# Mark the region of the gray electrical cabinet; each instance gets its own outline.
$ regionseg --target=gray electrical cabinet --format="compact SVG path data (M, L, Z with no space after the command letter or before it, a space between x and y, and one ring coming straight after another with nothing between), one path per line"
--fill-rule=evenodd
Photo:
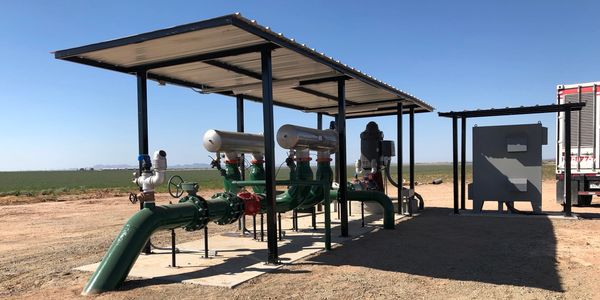
M533 211L537 213L541 212L542 170L542 145L547 145L547 128L539 124L524 124L520 125L473 127L472 137L473 145L473 181L468 187L469 199L473 199L473 212L481 212L484 201L497 201L499 210L502 210L502 202L526 201L531 202Z

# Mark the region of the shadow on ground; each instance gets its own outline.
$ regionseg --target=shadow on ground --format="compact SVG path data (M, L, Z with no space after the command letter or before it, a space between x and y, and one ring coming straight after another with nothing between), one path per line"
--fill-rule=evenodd
M258 269L253 267L256 263L265 262L268 256L267 249L219 249L219 252L246 252L250 250L251 254L232 257L225 259L224 263L212 266L199 270L187 272L175 275L161 276L150 279L134 279L126 280L119 290L130 290L142 287L160 284L167 284L174 283L193 278L200 278L222 274L230 274L237 273L241 271L266 271L263 269ZM278 251L279 255L286 253L298 251L310 247L314 247L314 243L323 241L325 236L315 235L291 235L284 238L290 242L279 246ZM351 238L340 238L340 220L332 220L332 243L340 242L347 243L351 241ZM268 271L271 273L302 274L310 271L282 269L281 268ZM303 228L301 231L324 234L323 224L319 222L319 228L316 230ZM351 229L357 230L361 225L361 220L355 220L348 222ZM380 219L380 216L369 215L364 218L367 224ZM281 265L290 264L287 260L280 258ZM266 236L265 238L265 248L266 246Z
M556 241L551 220L542 218L459 217L450 215L452 209L442 208L427 208L420 216L398 223L395 230L380 230L366 234L359 238L351 240L345 240L343 245L330 252L324 252L298 264L311 264L339 266L345 265L358 266L387 271L398 272L429 277L546 289L552 291L563 291L556 267ZM266 256L266 250L259 250L252 254L254 259L239 257L229 259L226 263L199 271L189 272L184 275L194 278L239 271L240 267L249 270L250 266ZM121 290L128 290L150 285L172 283L181 279L176 276L168 276L150 279L126 281ZM279 254L312 245L315 240L322 239L315 237L292 238L292 243L279 247ZM297 273L281 269L273 273ZM338 232L333 230L334 235Z
M382 230L367 235L363 238L345 244L334 251L313 257L306 264L350 265L438 278L540 288L552 291L563 291L556 267L556 241L551 221L547 219L535 218L450 217L451 210L443 208L427 208L425 212L419 216L400 223L394 231Z

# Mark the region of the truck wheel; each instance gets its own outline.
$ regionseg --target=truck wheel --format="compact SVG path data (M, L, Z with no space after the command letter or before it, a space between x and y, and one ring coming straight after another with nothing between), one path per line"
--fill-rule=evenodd
M578 202L576 206L587 206L591 205L593 195L578 195Z

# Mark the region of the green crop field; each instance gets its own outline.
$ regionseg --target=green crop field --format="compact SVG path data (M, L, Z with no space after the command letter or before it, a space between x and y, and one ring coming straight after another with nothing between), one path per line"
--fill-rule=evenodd
M133 170L98 170L96 171L32 171L10 172L0 172L0 196L15 195L15 196L24 195L32 196L39 195L73 194L102 189L124 192L138 190L132 182L133 176ZM201 188L217 189L222 187L222 180L217 170L207 169L199 170L167 170L167 179L174 175L180 175L187 181L199 182ZM415 169L416 181L420 183L428 183L435 179L440 178L445 182L452 182L452 164L416 164ZM554 164L546 164L543 168L543 179L554 179ZM289 175L287 168L283 166L278 173L277 179L287 179ZM471 167L467 164L467 180L471 181ZM408 180L408 167L404 165L403 177ZM354 177L354 168L348 167L348 177ZM166 191L166 183L157 189L161 192ZM395 179L396 166L392 166L392 174Z

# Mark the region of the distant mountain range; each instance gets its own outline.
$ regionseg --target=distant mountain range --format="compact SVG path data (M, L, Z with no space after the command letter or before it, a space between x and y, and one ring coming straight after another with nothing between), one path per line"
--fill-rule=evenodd
M93 166L93 169L97 170L116 169L137 169L138 167L137 165L119 164L98 164ZM206 169L210 168L210 165L206 163L191 163L193 164L188 164L168 165L169 170L170 169Z

